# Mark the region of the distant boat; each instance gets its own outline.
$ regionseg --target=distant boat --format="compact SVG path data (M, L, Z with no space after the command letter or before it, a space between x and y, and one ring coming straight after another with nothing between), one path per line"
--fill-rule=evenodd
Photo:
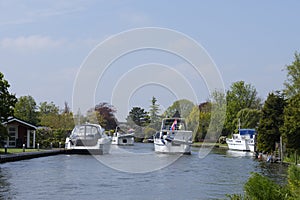
M134 145L134 134L133 129L131 129L126 133L118 127L117 126L115 133L113 135L112 140L112 144L116 145L129 146Z
M233 134L233 137L231 138L226 138L226 143L228 144L228 148L231 150L249 151L254 152L255 150L255 141L256 133L255 129L239 129L239 133L237 134Z
M74 127L70 136L66 138L65 147L65 149L70 150L67 152L74 153L80 153L101 154L105 154L109 153L111 143L111 139L104 133L104 129L99 125L97 124L93 124L85 123L87 124L78 125Z
M188 131L186 125L185 120L182 118L166 118L162 120L162 123L160 132L159 132L154 135L154 148L155 152L162 153L174 153L191 154L192 135L192 131Z

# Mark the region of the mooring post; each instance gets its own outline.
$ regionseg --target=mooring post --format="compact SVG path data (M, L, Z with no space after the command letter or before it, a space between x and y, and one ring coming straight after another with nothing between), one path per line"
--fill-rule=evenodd
M25 152L25 144L23 144L23 152Z

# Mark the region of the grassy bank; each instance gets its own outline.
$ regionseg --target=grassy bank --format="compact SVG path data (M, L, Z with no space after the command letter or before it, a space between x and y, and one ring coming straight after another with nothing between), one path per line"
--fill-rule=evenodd
M228 148L228 145L226 144L217 143L209 142L196 142L191 145L194 147L208 147L223 148Z
M23 149L21 148L7 148L7 153L10 154L19 153L23 153ZM34 152L38 151L38 149L25 149L25 152ZM0 154L5 154L5 148L0 148Z

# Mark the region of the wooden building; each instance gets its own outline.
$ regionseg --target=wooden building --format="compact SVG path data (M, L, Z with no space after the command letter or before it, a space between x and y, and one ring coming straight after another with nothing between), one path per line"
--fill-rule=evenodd
M13 117L12 117L8 119L8 121L3 123L3 124L7 129L9 137L8 136L7 140L3 142L9 147L22 147L24 143L27 149L28 148L35 148L36 138L36 131L37 127L29 123Z

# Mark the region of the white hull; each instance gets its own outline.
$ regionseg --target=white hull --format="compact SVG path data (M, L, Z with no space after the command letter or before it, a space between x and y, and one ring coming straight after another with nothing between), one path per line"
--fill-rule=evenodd
M66 140L67 141L68 141L65 145L65 149L69 150L70 152L77 153L82 153L99 154L108 154L110 151L111 144L111 140L107 138L104 138L98 139L97 144L93 146L78 146L75 144L73 143L72 145L71 139L70 141L68 137Z
M169 142L165 143L165 144L160 141L156 140L158 141L154 141L154 148L155 152L162 153L176 154L177 153L187 154L191 154L191 144L176 144L176 142Z
M254 152L254 139L228 139L227 137L226 142L228 144L228 148L231 150L232 150L249 151Z
M177 153L187 154L191 154L191 146L192 142L191 141L192 135L192 131L170 131L169 133L168 131L168 136L172 136L171 138L161 137L155 137L154 140L154 148L155 152L162 153L168 153L172 154Z
M115 145L130 146L134 145L134 136L131 134L129 135L113 136L112 139L112 144Z

